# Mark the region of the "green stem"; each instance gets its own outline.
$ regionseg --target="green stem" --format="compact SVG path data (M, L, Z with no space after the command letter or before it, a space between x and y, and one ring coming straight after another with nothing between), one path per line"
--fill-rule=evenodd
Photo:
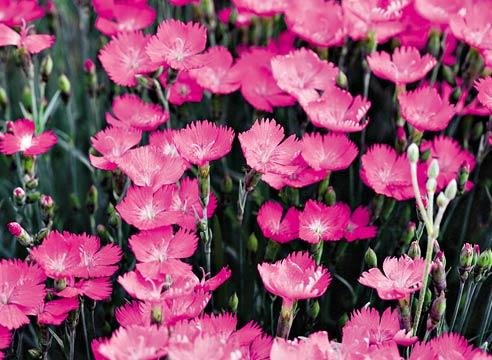
M488 326L492 311L492 288L491 286L489 293L485 314L485 317L483 317L479 333L479 340L478 344L481 345L484 337L485 332Z
M283 300L282 306L278 321L277 327L276 336L284 339L288 339L290 331L294 318L293 314L294 310L294 305L292 302Z
M456 321L458 312L460 307L463 294L464 290L464 285L466 284L462 281L460 281L460 285L457 300L454 309L451 324L449 328L450 331L453 331Z
M89 359L91 358L90 353L91 355L89 343L89 338L87 328L85 310L85 302L83 297L81 297L80 300L81 307L80 309L82 318L82 322L84 335L84 340L87 357Z

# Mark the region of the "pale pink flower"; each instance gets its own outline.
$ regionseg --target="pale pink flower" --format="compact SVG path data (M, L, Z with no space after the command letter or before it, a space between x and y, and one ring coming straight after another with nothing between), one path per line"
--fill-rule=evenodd
M25 22L30 22L43 17L44 15L44 10L42 6L38 4L38 0L2 0L0 3L1 12L0 13L0 23L4 23L8 26L17 26L21 25Z
M156 360L167 355L168 335L168 331L166 327L159 327L155 325L147 326L142 326L134 325L124 328L120 328L114 332L111 338L106 340L102 339L94 340L92 344L93 351L97 352L103 360L126 360L130 359L149 360Z
M211 298L211 294L204 290L196 290L191 293L173 297L169 299L166 299L153 307L160 307L162 312L165 316L163 323L168 326L171 326L180 321L195 318L201 314L204 310Z
M278 337L273 340L269 359L274 360L312 359L323 360L338 359L338 353L329 340L328 335L324 330L311 334L307 337L303 338L297 338L293 340L288 340Z
M422 16L430 21L435 24L441 24L445 25L449 23L451 17L457 14L459 10L464 6L464 2L460 0L415 0L414 5L417 12Z
M15 46L18 48L24 49L30 54L36 54L52 46L55 40L55 36L49 35L29 34L31 27L27 27L25 23L23 24L21 29L19 33L4 24L0 23L0 47L7 46Z
M35 124L30 120L24 119L20 119L13 122L7 122L7 128L8 132L1 134L0 141L0 152L7 155L11 155L20 152L22 152L24 156L34 156L44 154L56 144L57 138L53 131L49 130L39 134L35 134Z
M411 92L405 92L398 95L398 99L402 116L408 123L421 132L426 131L437 131L445 129L451 120L455 113L454 105L453 107L447 99L441 97L435 88L425 86Z
M324 47L338 46L342 44L345 37L345 21L342 6L338 3L334 1L316 0L307 0L303 1L287 0L288 5L285 10L285 18L287 26L290 30L304 40L315 46Z
M220 46L216 46L209 49L206 54L209 59L205 66L198 69L190 70L190 76L194 78L201 87L215 94L229 94L239 89L240 85L240 81L231 75L230 70L233 63L233 58L227 48Z
M243 9L254 13L258 15L264 16L268 16L278 14L283 12L286 8L288 4L286 0L232 0L232 2L239 10Z
M158 105L150 103L146 103L136 95L130 94L126 94L115 98L114 98L112 106L113 115L106 113L106 119L109 124L115 127L135 129L143 131L153 131L169 120L169 113L167 112Z
M174 141L181 156L189 162L198 166L202 166L207 165L210 161L219 159L230 152L234 135L233 129L223 126L218 126L206 120L201 121L196 121L190 124L185 128L174 134Z
M37 315L37 319L39 324L55 325L59 325L63 323L67 318L70 311L78 309L79 305L78 298L61 298L44 303L40 308Z
M42 305L46 293L44 283L46 277L42 269L37 264L32 264L16 259L2 259L0 263L0 325L9 329L16 329L30 322L28 315L35 315L37 308Z
M420 343L415 346L409 358L411 360L445 359L456 360L486 360L492 357L478 349L474 349L462 335L455 333L444 333L440 336L435 338L425 343Z
M154 71L158 68L157 64L153 63L144 50L151 37L140 32L126 32L117 34L104 48L100 50L98 57L112 81L119 85L133 87L137 85L137 81L136 76L148 73Z
M392 55L385 52L377 52L372 54L367 57L367 61L373 74L383 79L391 81L398 86L400 86L420 80L425 77L428 72L436 65L436 59L428 54L421 56L416 48L410 47L401 47L396 49Z
M327 240L331 241L340 240L343 236L349 220L350 218L350 208L344 204L340 203L330 206L324 204L310 199L306 203L304 210L299 215L299 236L301 239L313 244L317 243L323 240Z
M242 150L247 163L251 168L260 173L264 174L270 172L287 172L295 167L286 168L293 162L300 152L300 148L299 143L294 135L284 139L285 135L283 127L274 120L264 119L260 119L255 122L250 129L238 135Z
M120 5L128 5L137 6L141 5L144 6L149 0L92 0L92 4L96 13L99 15L109 18L114 18L114 8Z
M343 236L346 240L350 242L361 239L368 239L376 237L378 229L376 226L370 225L371 217L370 211L368 207L360 206L355 209L350 218L346 228Z
M285 214L282 206L278 203L274 201L268 201L263 204L258 211L257 220L259 226L264 236L269 239L276 241L280 243L284 243L298 238L299 234L299 211L293 207L289 208Z
M477 0L479 1L468 2L463 8L459 10L457 14L450 18L449 25L452 32L455 37L473 47L485 50L492 50L492 21L489 16L491 3L487 0Z
M261 278L266 289L271 293L282 298L284 303L287 306L297 300L315 298L322 296L325 292L331 281L331 277L328 271L324 267L316 265L315 261L305 252L292 253L286 258L272 264L268 263L258 264L258 270Z
M477 97L481 104L482 104L486 107L492 112L492 77L485 77L487 78L482 78L476 81L475 84L475 88L477 89L478 93Z
M418 291L422 286L422 280L424 275L425 265L425 260L421 258L412 259L405 255L399 258L389 257L384 260L383 267L384 274L377 268L373 268L363 273L359 279L360 284L376 289L380 298L384 300L396 300L405 298L414 292Z
M286 55L281 55L274 57L271 61L272 74L277 83L280 88L296 98L302 104L306 104L319 98L319 92L324 90L330 86L334 86L338 73L338 69L330 62L320 60L316 53L311 50L305 48L301 48Z
M392 19L399 19L402 14L402 10L411 3L411 0L391 0L387 1L373 0L345 0L344 3L347 9L349 9L355 14L364 19L370 19L373 21L386 21Z
M178 75L169 90L169 97L168 99L171 104L177 105L181 105L185 103L191 103L189 102L198 103L202 101L204 90L197 82L192 76L191 78L189 71L180 71ZM165 73L163 73L159 79L162 84L165 79ZM164 88L168 86L168 84L163 84Z
M117 165L132 181L136 186L151 187L155 192L164 185L172 184L178 181L185 171L185 163L178 157L172 157L164 155L156 146L148 145L129 150L117 160Z
M100 169L112 171L117 168L117 163L122 156L129 150L140 142L142 134L141 131L130 128L109 127L101 131L91 138L92 147L99 152L102 156L96 156L92 154L89 154L90 161L93 166Z
M365 117L371 105L369 101L361 96L353 97L350 93L335 86L332 86L325 89L323 95L318 99L307 104L303 104L303 108L306 112L310 121L316 126L337 132L355 132L363 130L367 126L368 122Z
M185 23L178 20L164 20L159 26L156 35L152 36L146 49L148 56L156 63L169 65L171 68L179 70L187 70L203 66L204 56L200 54L205 50L207 37L207 30L203 25L191 22Z
M128 3L124 4L113 4L110 16L106 13L100 14L96 20L95 25L96 29L109 36L112 36L122 32L130 32L147 28L153 23L156 17L156 11L150 6L144 2L141 2L137 4L132 4Z
M358 150L355 144L344 134L332 133L325 135L321 135L318 133L304 134L301 143L301 154L305 161L315 170L325 170L336 171L348 168L358 154Z
M414 193L411 182L410 167L408 160L405 155L400 155L392 148L387 145L381 144L374 144L361 158L361 165L360 175L363 182L377 193L383 195L394 198L399 201L409 199L414 197Z

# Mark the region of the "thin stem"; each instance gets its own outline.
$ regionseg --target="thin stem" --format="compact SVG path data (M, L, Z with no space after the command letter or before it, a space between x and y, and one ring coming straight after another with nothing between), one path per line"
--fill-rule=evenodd
M417 166L416 162L414 163L410 163L411 175L412 184L413 188L418 209L425 224L428 235L431 236L433 231L432 220L428 218L426 209L422 201L420 190L418 183L417 172Z
M456 321L462 298L463 295L465 282L461 281L460 280L460 285L458 294L457 301L454 308L451 324L449 328L450 331L453 331Z
M89 338L87 328L86 320L85 307L85 301L83 297L81 297L80 300L81 307L80 309L82 318L82 322L84 335L85 348L88 359L92 358L90 357L91 351L90 353Z
M460 322L459 326L457 330L461 333L464 327L468 314L473 297L477 288L477 284L473 283L473 281L474 280L470 281L470 288L467 294L465 305L465 306L462 313L460 318Z
M486 310L485 312L485 316L482 320L479 333L479 340L478 344L481 345L484 337L485 332L488 326L492 311L492 286L491 286L488 297Z
M278 321L277 327L276 336L284 339L288 339L290 331L293 321L293 314L294 308L293 303L283 300L282 306Z

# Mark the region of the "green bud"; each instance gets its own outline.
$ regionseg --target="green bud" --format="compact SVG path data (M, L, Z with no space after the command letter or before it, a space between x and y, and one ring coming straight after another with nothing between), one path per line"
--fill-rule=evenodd
M478 282L483 281L490 275L492 267L492 251L491 249L487 249L487 250L481 253L478 257L474 272L475 274L475 281Z
M60 291L66 288L67 285L65 277L60 279L55 279L54 282L54 288L59 291Z
M25 109L29 111L29 112L32 111L32 94L30 88L26 86L23 89L21 97L21 102Z
M222 185L222 189L223 193L228 194L230 194L233 190L233 181L231 177L227 175L227 176L224 177Z
M30 178L26 183L26 189L31 190L33 190L37 188L39 184L39 180L36 178Z
M457 192L457 183L455 179L454 179L450 181L446 188L444 193L446 197L449 201L453 200L456 196Z
M450 96L450 99L452 103L457 103L459 100L462 94L462 91L460 87L455 87Z
M103 224L99 224L98 226L97 224L96 231L97 235L103 240L103 243L110 243L114 242L111 236L104 225Z
M314 300L311 304L308 309L308 316L313 320L317 318L319 314L320 310L320 306L318 301L316 300Z
M431 30L428 40L427 47L428 53L429 53L436 58L438 57L440 52L441 46L441 35L439 31L437 31L433 30L432 32Z
M368 269L375 268L378 266L378 262L376 253L374 251L371 247L369 247L365 254L364 259L365 264Z
M470 165L465 161L461 166L459 170L458 177L458 187L460 194L464 193L469 177L470 171Z
M409 248L408 253L407 253L409 257L413 259L420 258L421 256L421 249L419 244L418 241L412 241Z
M410 221L407 225L407 226L402 236L401 241L402 246L405 247L412 242L415 236L416 226L416 224L414 222Z
M481 137L484 131L484 126L482 122L476 122L473 127L472 130L472 139L476 141L477 140Z
M439 208L443 208L447 206L449 202L449 200L442 191L437 197L436 202L436 203Z
M384 207L383 205L382 213L382 217L384 221L387 221L391 216L395 207L396 203L395 199L391 198L387 197L389 198L385 198Z
M441 292L439 296L433 302L430 310L429 317L427 323L427 327L428 331L430 331L434 329L441 320L445 314L446 310L446 302L445 293Z
M2 87L0 87L0 109L3 108L5 108L8 104L8 96L4 88Z
M61 92L63 100L67 102L71 94L71 86L70 82L68 78L65 74L61 74L59 77L58 82L58 87Z
M26 194L23 188L19 187L18 187L14 189L12 195L13 195L13 199L16 205L18 206L22 206L25 204L26 200Z
M371 54L376 51L377 45L377 36L375 32L373 31L369 31L366 36L365 45L365 50L367 55Z
M69 195L69 199L70 207L75 211L77 211L81 209L81 205L80 200L77 194L76 193L72 193Z
M254 233L251 233L249 237L248 238L247 244L247 248L250 252L255 253L257 252L258 246L258 240Z
M448 66L443 64L441 68L442 74L445 81L449 84L453 86L456 84L455 78L455 74L452 69L452 68Z
M460 274L460 278L462 282L466 281L473 267L474 250L473 246L469 243L465 243L462 248L460 254L459 261L459 265L458 269Z
M429 178L431 178L435 179L438 177L439 173L439 167L438 160L436 159L434 159L432 160L427 173Z
M428 287L426 290L424 301L424 309L428 309L430 307L432 300L432 293L430 289Z
M427 161L429 159L430 155L430 150L428 149L424 151L421 156L421 160L423 161Z
M41 243L44 239L47 235L48 236L51 230L48 228L44 227L43 229L42 227L36 235L36 239L38 243Z
M162 312L162 308L158 306L153 306L151 310L151 323L156 324L158 325L162 323L163 316Z
M429 178L426 183L426 187L427 193L435 193L437 186L437 182L435 178Z
M230 297L228 303L229 307L232 313L233 312L237 312L238 304L239 304L239 300L237 294L234 292Z
M419 156L419 150L418 146L414 143L413 143L408 147L407 152L407 157L410 162L415 164L418 162Z
M329 186L326 191L324 195L324 202L328 205L330 206L335 204L336 200L336 193L333 187L331 186Z
M50 55L48 54L42 59L41 66L41 75L42 81L47 82L52 72L53 68L53 61Z
M36 203L40 199L41 195L41 193L37 191L26 194L28 195L27 196L27 200L26 198L28 204Z
M345 324L346 324L349 319L349 317L347 313L345 313L338 319L337 324L341 329Z
M98 204L98 191L96 186L95 185L91 185L87 194L86 202L86 206L90 214L94 214L97 210Z
M336 82L338 86L344 89L347 89L348 87L348 82L347 77L344 72L340 70L337 77Z

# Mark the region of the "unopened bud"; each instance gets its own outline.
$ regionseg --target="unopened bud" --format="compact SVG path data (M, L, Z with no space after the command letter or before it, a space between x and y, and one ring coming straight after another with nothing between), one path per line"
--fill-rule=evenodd
M407 225L407 226L402 236L401 241L401 247L405 247L412 242L415 236L416 226L415 222L410 221Z
M26 200L26 195L25 190L20 187L18 187L13 190L13 197L14 201L17 206L22 206L25 204Z
M59 77L58 82L58 87L65 102L68 101L69 98L71 94L71 84L68 78L65 74L61 74Z
M426 183L426 187L427 193L435 193L436 191L437 186L437 182L435 178L429 178Z
M231 177L229 176L225 176L223 180L222 187L222 189L223 193L228 194L232 192L233 190L233 181Z
M369 247L365 254L364 259L366 266L368 269L375 268L378 266L378 262L376 253L374 251L371 247Z
M443 208L447 206L449 202L449 200L442 191L437 197L436 202L436 203L439 208Z
M97 235L100 237L103 243L110 243L114 242L113 239L109 233L104 225L100 224L98 226L97 224L96 231Z
M448 66L443 64L442 67L442 74L445 81L449 84L453 86L456 84L455 78L455 74L452 69L452 68Z
M339 70L338 76L337 77L336 82L338 86L344 89L347 89L348 87L348 82L347 77L343 71Z
M407 253L409 257L413 259L420 258L421 256L421 249L418 242L416 241L412 241L409 248L408 253Z
M314 300L311 304L308 309L308 316L313 320L317 318L319 314L320 310L320 306L318 301L316 300Z
M434 159L432 160L427 173L429 178L431 178L435 179L438 177L439 173L439 167L438 160L436 159Z
M75 211L77 211L81 209L80 199L76 193L72 193L69 195L69 199L70 207Z
M116 228L121 224L121 219L115 208L113 204L110 203L108 206L107 212L109 216L108 223L111 227Z
M465 243L462 248L460 254L459 261L459 265L458 269L460 274L460 278L462 282L466 281L473 267L474 250L472 245L468 243Z
M439 296L434 300L431 307L429 316L427 324L427 330L430 331L434 329L439 323L442 319L445 314L446 310L446 302L445 293L441 292Z
M8 97L6 92L4 88L2 87L0 87L0 109L1 109L5 108L8 104Z
M423 161L427 161L429 159L430 155L430 150L428 149L424 151L421 155L421 160Z
M429 53L436 58L439 56L440 51L441 47L441 43L440 32L439 32L435 30L431 31L428 39L427 48L428 53Z
M247 245L247 249L251 252L255 254L258 248L258 240L255 234L253 233L252 232L248 238Z
M377 36L375 32L373 31L369 31L366 36L365 46L366 54L369 55L376 51L377 45Z
M415 164L418 162L419 156L419 150L418 146L414 143L413 143L408 147L407 152L407 156L410 163Z
M229 299L228 303L230 308L231 312L236 312L238 307L239 301L237 294L234 292Z
M444 252L439 252L436 257L436 258L432 264L431 273L432 280L437 294L438 294L445 290L447 286L446 278L445 261Z
M88 211L90 214L94 214L97 210L98 204L98 191L96 186L95 185L91 185L87 194L86 202L86 206Z
M41 228L36 235L36 241L37 243L41 243L44 239L51 231L51 229L46 227L42 228Z
M7 228L10 234L16 238L19 242L22 245L26 247L31 245L33 243L33 239L32 236L27 233L27 232L19 223L15 222L11 222L7 224Z
M151 310L151 323L156 324L158 325L162 323L163 316L162 313L162 309L160 306L154 305Z
M39 201L41 196L41 193L37 191L35 191L27 194L26 201L27 203L31 204L35 203Z
M335 204L336 200L336 193L333 187L331 186L329 186L326 191L324 195L324 202L328 205L330 206Z
M449 201L453 200L456 196L457 192L457 183L455 179L452 179L447 186L444 193L446 197Z
M455 87L451 93L450 98L451 103L456 103L460 100L462 93L462 91L460 87L458 86L459 87Z
M492 268L492 251L491 249L487 249L487 250L483 252L479 255L475 269L475 281L479 282L484 280L490 275Z
M53 61L50 55L46 55L43 59L41 63L41 75L42 81L46 83L48 80L52 72L53 68Z
M40 198L40 206L42 214L43 220L46 223L53 219L54 213L54 202L51 196L42 194Z
M25 109L27 109L30 113L32 110L32 93L29 87L27 85L25 88L24 86L21 96L21 102Z
M92 74L95 73L96 69L96 67L94 61L91 59L89 58L85 60L83 65L84 69L85 72L88 73Z
M396 200L392 198L387 197L385 200L384 205L382 211L382 217L384 221L388 221L390 219L391 215L392 214L396 204Z
M428 309L430 307L432 300L432 294L429 288L428 287L425 294L424 303L424 309Z
M470 172L470 166L468 162L464 161L459 170L458 177L458 186L460 194L461 194L465 191L469 176Z

